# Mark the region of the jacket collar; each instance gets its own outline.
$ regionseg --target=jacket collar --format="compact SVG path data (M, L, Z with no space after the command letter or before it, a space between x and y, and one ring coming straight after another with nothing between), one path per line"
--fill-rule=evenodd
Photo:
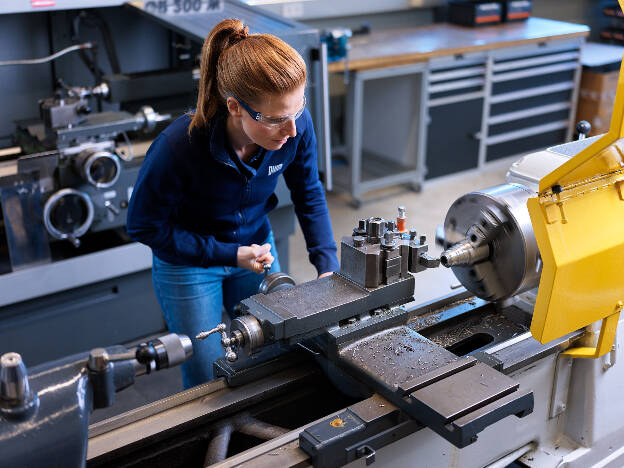
M212 120L208 130L209 134L210 154L217 160L232 167L236 168L235 164L232 162L227 150L226 141L226 122L227 114L219 110Z

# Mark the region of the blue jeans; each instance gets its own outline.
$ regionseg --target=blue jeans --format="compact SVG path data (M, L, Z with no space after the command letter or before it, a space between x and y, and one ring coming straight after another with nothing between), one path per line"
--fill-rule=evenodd
M193 341L193 356L182 365L182 374L184 387L189 388L213 379L213 362L218 358L223 356L223 349L220 343L220 335L212 335L201 342L194 339L197 333L214 328L222 319L222 310L224 306L231 318L234 306L242 300L258 293L259 286L263 278L263 274L257 274L239 267L219 266L205 268L176 265L164 261L153 255L152 273L155 291L170 332L188 335ZM264 243L271 243L271 252L275 259L272 265L271 272L281 271L273 236L271 232Z

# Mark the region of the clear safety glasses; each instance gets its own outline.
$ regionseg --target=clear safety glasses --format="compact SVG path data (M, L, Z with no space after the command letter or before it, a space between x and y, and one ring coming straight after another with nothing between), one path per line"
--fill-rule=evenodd
M278 117L271 117L263 114L252 109L242 100L232 93L227 92L229 95L238 101L241 105L253 119L265 126L272 129L278 128L284 126L289 121L298 119L304 111L306 106L306 99L304 94L303 98L303 102L302 106L295 114Z

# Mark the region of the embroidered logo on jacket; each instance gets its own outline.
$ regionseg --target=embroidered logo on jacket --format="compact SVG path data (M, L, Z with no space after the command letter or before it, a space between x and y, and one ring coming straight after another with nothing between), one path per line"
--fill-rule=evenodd
M279 171L283 166L283 164L280 164L272 166L270 165L268 169L268 174L269 176Z

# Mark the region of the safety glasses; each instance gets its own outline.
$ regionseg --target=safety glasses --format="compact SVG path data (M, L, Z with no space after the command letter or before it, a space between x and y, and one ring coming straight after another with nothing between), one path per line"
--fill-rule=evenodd
M237 100L240 104L253 119L265 126L272 129L279 128L285 125L289 121L298 119L305 110L306 102L305 94L303 97L303 102L302 106L295 114L278 117L273 117L267 116L250 108L245 102L232 93L228 92L230 96Z

